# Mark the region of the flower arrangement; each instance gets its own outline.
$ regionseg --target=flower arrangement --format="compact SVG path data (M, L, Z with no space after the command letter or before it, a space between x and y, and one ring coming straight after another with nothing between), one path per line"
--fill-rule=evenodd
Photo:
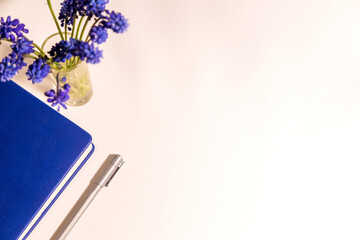
M105 42L108 36L108 31L111 30L116 33L123 33L129 26L128 20L120 13L107 10L106 6L110 0L64 0L61 4L61 9L57 20L51 4L51 0L47 0L48 6L58 31L61 40L51 47L50 51L46 53L44 49L29 39L26 35L30 32L24 27L26 26L17 19L13 19L9 16L5 19L1 17L0 28L0 43L3 41L12 42L11 46L12 52L0 62L0 82L6 82L11 80L21 69L27 65L24 61L25 57L34 59L33 63L29 65L26 74L29 80L34 84L42 82L50 73L64 69L70 69L75 67L84 61L93 64L99 63L102 56L102 51L96 46ZM45 93L48 102L59 111L61 106L66 109L65 103L69 98L69 92L71 87L66 78L56 81L56 89L51 89Z

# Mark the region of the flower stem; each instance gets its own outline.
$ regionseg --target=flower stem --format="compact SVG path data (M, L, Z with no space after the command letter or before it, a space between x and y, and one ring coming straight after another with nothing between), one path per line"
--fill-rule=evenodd
M42 55L43 54L36 50L33 52L34 56L35 54L37 58L41 57Z
M73 26L71 34L71 38L73 38L75 30L76 22L76 15L74 15L73 24Z
M84 16L82 16L79 22L77 29L75 38L78 39L79 29L80 31L81 24L84 18Z
M58 31L57 33L52 34L45 39L45 40L42 44L42 50L45 46L45 44L48 40L57 35L59 35Z
M65 26L65 41L67 41L67 28L68 28L66 23Z
M88 40L90 33L91 30L101 18L100 18L96 19L96 20L92 25L86 38L85 37L85 41L89 41L89 38Z
M89 17L87 18L82 30L80 37L80 41L81 41L85 30L88 23L90 19Z
M46 56L45 52L33 41L32 41L32 45L38 49L43 56ZM29 40L26 36L22 36L29 41L30 41L32 40Z
M88 23L89 23L90 19L90 18L89 16L86 20L85 24L84 25L81 33L80 38L79 40L81 41L85 31ZM77 57L77 60L76 65L80 63L80 57ZM90 29L97 23L95 22L98 22L100 18L98 19L97 19ZM89 35L89 34L88 32L87 39ZM80 25L79 26L80 28Z
M4 38L2 38L1 40L0 38L0 42L3 41L14 43L14 42L8 39Z
M51 4L51 0L47 0L48 5L53 18L56 25L59 33L61 37L62 40L64 40L64 38L62 34L62 32L58 23L57 19L55 15Z
M27 58L38 59L38 58L29 54L25 54L24 57Z
M59 80L57 76L56 78L57 92L58 94L59 91L59 86L60 88L59 84Z

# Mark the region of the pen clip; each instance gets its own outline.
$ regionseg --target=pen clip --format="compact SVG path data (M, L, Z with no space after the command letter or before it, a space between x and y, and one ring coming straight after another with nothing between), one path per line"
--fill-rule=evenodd
M120 166L116 168L112 174L109 178L105 185L105 187L108 187L109 184L120 168L123 164L123 161Z

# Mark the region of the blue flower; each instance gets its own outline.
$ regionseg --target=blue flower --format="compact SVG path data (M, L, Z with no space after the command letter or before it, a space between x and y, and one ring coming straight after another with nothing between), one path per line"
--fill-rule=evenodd
M21 57L19 58L16 54L12 53L10 53L8 57L3 58L0 64L0 82L6 82L11 80L18 72L23 66L27 66L26 65L23 61L23 58Z
M90 31L89 35L91 39L94 43L100 44L104 42L105 42L108 37L107 29L100 26L94 26Z
M17 27L13 29L13 32L19 37L23 37L23 33L27 33L29 32L28 29L25 29L25 25L24 24L20 24L16 26Z
M10 47L14 50L12 51L19 56L21 56L24 54L29 54L34 52L34 49L32 45L33 42L28 40L25 38L18 38L18 40Z
M58 43L55 44L55 46L53 46L49 52L50 56L52 57L53 61L58 62L65 62L65 60L69 59L72 57L71 50L73 44L72 43L68 41L63 40Z
M127 29L129 26L128 20L120 13L115 13L113 10L111 13L108 11L106 12L110 15L106 17L105 16L105 20L102 20L100 24L102 26L106 28L111 29L116 33L122 33L127 30Z
M86 59L86 62L89 63L95 64L100 62L100 58L102 58L102 51L97 48L95 48L94 44L89 44L88 42L78 41L78 40L74 43L74 47L72 53L75 56L79 56L82 61Z
M40 59L36 59L28 68L28 72L27 70L26 75L28 76L28 80L32 80L33 85L34 84L37 83L42 82L43 79L50 73L51 67L47 64L47 60L43 58L38 58Z
M6 82L11 80L18 72L17 65L14 63L13 63L11 58L9 57L5 57L0 64L0 81L2 82Z
M102 58L102 51L97 48L95 48L93 44L88 44L87 48L84 49L84 50L86 57L86 61L87 63L96 64L100 62L100 58Z
M84 16L85 11L85 7L86 3L88 0L64 0L61 4L62 7L61 7L58 19L61 21L61 26L64 26L65 24L72 25L73 23L73 17L77 15L78 12L80 14L78 15Z
M28 30L26 29L24 24L20 24L19 20L17 19L11 20L11 18L9 15L6 20L6 22L1 16L0 33L0 38L3 38L11 40L13 42L15 42L15 35L18 37L23 37L23 33L28 33Z
M100 58L102 58L102 51L97 48L95 48L94 44L90 44L87 42L71 39L70 41L74 44L73 45L71 49L71 54L74 56L79 57L82 61L86 59L86 62L89 63L95 64L100 62Z
M13 50L7 57L3 58L0 64L0 81L3 82L10 81L18 72L24 66L26 66L26 62L25 64L24 61L23 55L26 54L33 53L34 51L32 44L32 41L30 41L23 37L18 37L16 41L14 36L9 38L14 38L14 44L10 46ZM7 22L10 22L10 24L15 26L18 24L18 20L14 20L12 21L8 18Z
M102 58L102 51L97 48L95 48L94 44L90 44L87 42L80 41L73 38L71 38L70 41L61 41L53 46L49 53L53 60L53 61L58 62L63 62L68 59L72 57L79 57L82 61L86 59L86 62L95 64L100 62L100 58Z
M58 87L56 92L52 89L49 91L45 92L45 96L49 97L48 98L47 101L52 104L51 106L53 107L58 105L57 111L60 111L60 106L61 106L66 109L67 109L65 102L70 98L68 94L70 90L71 86L68 84L64 84L63 88L62 89Z
M95 15L97 17L102 17L102 13L105 11L106 5L109 1L110 0L64 0L61 4L61 8L58 19L61 21L61 26L62 26L66 25L64 24L73 25L73 17L77 15L83 16L87 16L90 18Z
M101 17L101 14L105 11L106 5L108 2L109 4L109 0L87 0L86 3L86 13L89 17L93 17L91 16L94 15L97 17Z
M11 60L11 62L15 64L17 68L17 70L21 70L22 68L22 67L26 66L26 62L25 64L23 56L20 55L20 56L16 54L13 52L8 55Z
M72 45L71 52L72 55L80 58L80 60L84 60L87 56L85 50L86 49L89 47L89 43L87 42L85 42L71 38L70 41Z

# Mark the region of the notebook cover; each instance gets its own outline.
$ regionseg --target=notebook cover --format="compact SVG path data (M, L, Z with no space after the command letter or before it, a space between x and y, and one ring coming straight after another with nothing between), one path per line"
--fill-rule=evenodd
M17 239L68 172L91 143L91 135L13 82L0 83L0 240ZM92 153L93 149L90 153L42 215L43 216Z

